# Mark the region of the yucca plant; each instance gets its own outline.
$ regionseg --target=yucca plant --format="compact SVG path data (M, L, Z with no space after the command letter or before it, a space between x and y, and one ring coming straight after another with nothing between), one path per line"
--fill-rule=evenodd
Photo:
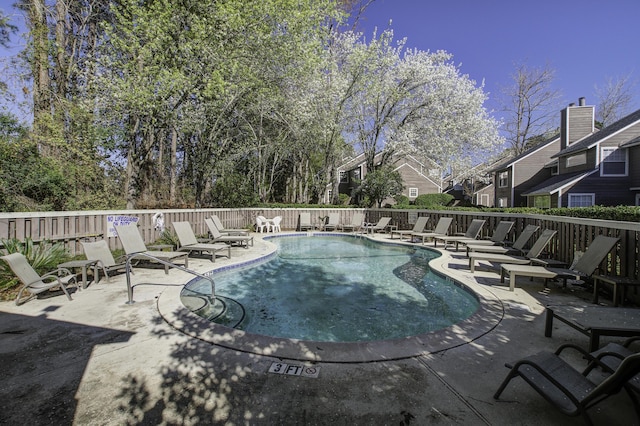
M179 245L179 240L177 236L173 231L168 229L164 229L160 235L160 236L156 242L157 243L164 244L168 244L172 245L175 250Z
M14 238L12 239L2 239L0 242L4 248L4 254L17 253L21 253L25 256L32 267L41 275L56 269L58 264L65 262L71 258L70 254L66 250L63 244L44 241L38 244L34 243L32 239L28 238L23 242ZM0 261L0 291L5 297L5 293L9 293L19 282L7 264Z

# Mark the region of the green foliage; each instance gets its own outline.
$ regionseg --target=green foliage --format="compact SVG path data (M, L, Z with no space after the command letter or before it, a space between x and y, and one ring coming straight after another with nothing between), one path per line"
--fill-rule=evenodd
M425 208L437 208L447 206L454 198L452 195L444 193L435 193L431 194L423 194L415 198L414 205Z
M159 237L156 241L156 243L161 244L168 244L172 245L175 250L179 245L179 239L176 233L168 228L165 228L162 232Z
M409 197L406 196L401 194L394 197L396 203L394 207L397 208L406 208L410 206L410 201Z
M22 253L27 259L30 265L41 275L56 269L58 264L62 263L70 259L71 257L62 244L58 243L53 244L46 242L35 244L31 239L27 238L24 242L14 239L0 240L0 242L4 247L5 254L16 253ZM16 286L19 282L9 267L5 262L0 262L0 292L4 293Z
M403 189L403 180L401 174L389 166L385 166L368 173L363 180L359 190L365 197L369 199L369 207L374 203L379 207L384 199L390 197L395 197L401 193Z
M349 195L342 193L341 192L338 196L338 205L347 205L350 199Z
M217 179L211 193L212 202L214 206L232 208L248 207L255 206L259 201L253 187L253 182L250 181L246 175L242 175L238 173L230 173Z

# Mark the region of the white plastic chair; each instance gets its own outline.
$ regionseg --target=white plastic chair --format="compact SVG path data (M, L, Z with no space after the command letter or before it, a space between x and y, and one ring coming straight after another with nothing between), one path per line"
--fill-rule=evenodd
M256 231L261 232L270 232L271 228L270 224L264 216L257 216L256 221Z
M272 225L271 225L273 233L274 232L281 232L280 223L282 219L282 217L281 216L277 216L272 219Z

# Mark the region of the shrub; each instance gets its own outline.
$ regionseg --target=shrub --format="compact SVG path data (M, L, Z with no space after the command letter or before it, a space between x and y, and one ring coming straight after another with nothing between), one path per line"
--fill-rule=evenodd
M427 208L432 208L440 206L445 206L449 204L454 198L452 195L443 193L436 193L432 194L424 194L420 195L415 199L414 204L417 206Z

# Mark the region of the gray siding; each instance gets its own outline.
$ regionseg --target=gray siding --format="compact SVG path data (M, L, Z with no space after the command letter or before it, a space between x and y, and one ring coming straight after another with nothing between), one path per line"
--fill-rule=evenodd
M551 156L555 154L559 151L560 139L557 139L528 156L521 159L514 165L513 171L514 201L509 205L515 207L527 205L527 200L521 194L538 185L551 177L549 169L544 168L544 165L551 160Z
M575 142L594 132L594 106L571 106L561 111L561 128L563 129L561 133L562 145L562 149L563 149Z

